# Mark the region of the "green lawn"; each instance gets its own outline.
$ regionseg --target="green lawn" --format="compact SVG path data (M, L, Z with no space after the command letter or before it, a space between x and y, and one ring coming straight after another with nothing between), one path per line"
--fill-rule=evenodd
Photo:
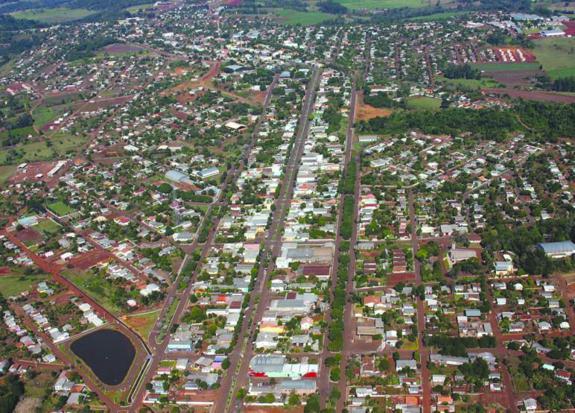
M481 64L472 64L471 66L482 71L488 72L511 71L517 71L536 70L540 67L538 63L512 63L508 64L502 63L483 63Z
M413 96L415 97L410 97L406 99L407 106L409 109L422 110L436 110L440 108L441 103L441 99L431 97L421 96Z
M575 76L575 38L549 38L536 41L534 50L535 56L549 76L553 79L564 77Z
M437 3L435 1L431 2L426 0L336 0L341 4L350 9L373 9L396 8L406 7L417 8L433 6Z
M290 25L295 25L299 24L304 25L312 25L321 23L327 20L335 18L335 16L327 13L319 12L311 11L313 12L303 12L295 10L289 9L274 9L274 14L276 14L280 19L283 22Z
M39 282L43 281L47 279L47 275L31 275L27 276L23 275L0 275L0 291L5 298L15 296L25 291L31 290L31 288Z
M62 201L58 201L47 205L47 208L51 211L57 215L61 217L69 214L75 211L73 209Z
M58 7L58 8L26 10L10 14L15 18L20 19L33 20L49 24L57 24L77 20L96 13L95 11L79 8L74 8Z

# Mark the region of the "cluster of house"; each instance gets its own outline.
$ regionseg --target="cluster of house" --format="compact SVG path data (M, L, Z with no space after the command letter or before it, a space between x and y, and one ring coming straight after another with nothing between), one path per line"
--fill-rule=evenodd
M13 313L6 309L3 314L3 320L7 327L10 332L17 335L20 343L33 355L40 356L43 350L42 348L42 344L35 339L26 329L20 326L19 322ZM55 357L52 355L46 355L42 358L44 358L46 362L51 362L47 359Z
M492 286L494 294L497 317L501 329L503 333L517 334L538 333L543 335L553 331L569 331L571 326L560 295L552 283L537 279L533 284L528 284L522 279L507 282L494 282Z
M70 338L69 330L71 329L71 326L65 326L61 328L52 326L51 325L48 319L41 311L36 309L32 304L28 303L21 306L24 311L36 324L39 327L46 333L50 336L51 340L56 344L64 341Z

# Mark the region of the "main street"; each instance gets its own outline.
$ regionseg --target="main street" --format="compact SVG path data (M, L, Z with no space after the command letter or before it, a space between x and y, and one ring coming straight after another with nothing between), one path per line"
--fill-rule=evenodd
M230 363L229 374L223 379L220 394L226 395L226 399L220 398L214 406L214 411L237 412L241 411L241 401L235 398L236 392L247 383L249 365L253 352L253 341L258 323L262 316L269 298L269 289L265 288L268 274L273 270L275 259L279 254L281 243L276 241L281 236L282 222L289 209L290 202L293 195L293 188L297 171L304 147L303 143L309 132L311 115L320 73L320 69L316 66L309 81L303 103L299 123L298 131L285 169L283 182L278 199L276 200L271 224L264 245L261 257L263 257L252 292L249 303L244 315L243 322L235 349L229 356Z

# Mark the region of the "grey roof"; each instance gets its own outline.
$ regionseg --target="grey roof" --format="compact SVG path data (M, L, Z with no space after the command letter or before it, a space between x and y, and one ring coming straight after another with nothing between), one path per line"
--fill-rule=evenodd
M571 241L558 241L560 242L539 243L539 247L543 249L545 253L550 254L558 254L568 252L575 251L575 244Z

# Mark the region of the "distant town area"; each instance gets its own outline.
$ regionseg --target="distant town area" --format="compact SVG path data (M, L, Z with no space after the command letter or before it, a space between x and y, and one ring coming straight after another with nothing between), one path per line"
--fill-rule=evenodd
M0 11L0 412L190 412L309 413L554 412L575 410L575 1L447 0L230 1L40 0L3 2Z

